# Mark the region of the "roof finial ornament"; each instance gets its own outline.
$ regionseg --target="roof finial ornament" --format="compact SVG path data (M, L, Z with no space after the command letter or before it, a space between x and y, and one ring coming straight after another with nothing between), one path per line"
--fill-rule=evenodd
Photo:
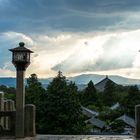
M108 75L106 75L107 80L108 79Z
M24 42L20 42L19 45L20 47L24 47L25 43Z

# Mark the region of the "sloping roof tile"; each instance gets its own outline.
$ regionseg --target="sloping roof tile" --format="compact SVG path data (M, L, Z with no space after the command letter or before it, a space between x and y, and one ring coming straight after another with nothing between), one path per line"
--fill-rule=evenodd
M107 75L106 78L105 78L98 83L94 85L96 86L95 87L98 91L102 91L100 92L104 91L106 83L109 81L110 81L116 85L118 85L110 79L109 79Z
M100 113L93 110L91 110L87 108L82 106L83 114L84 114L89 117L98 116L99 114Z
M117 120L122 120L123 121L128 125L132 127L135 127L135 120L132 118L124 114L125 115L120 116L122 117L117 118Z
M105 125L105 122L93 117L90 119L86 121L89 122L93 125L97 127L102 129Z

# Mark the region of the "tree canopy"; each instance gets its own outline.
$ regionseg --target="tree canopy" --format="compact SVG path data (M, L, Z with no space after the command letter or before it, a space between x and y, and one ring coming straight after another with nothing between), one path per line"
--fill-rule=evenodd
M84 132L84 128L85 126L82 113L81 107L77 94L77 88L75 84L66 80L65 76L63 76L61 72L58 72L58 74L49 85L47 89L47 95L46 106L44 122L47 124L44 126L44 130L48 133L53 134L80 134Z
M135 112L135 105L140 104L140 93L137 86L130 86L128 92L128 93L124 99L123 100L122 104L125 110L126 114L127 114L132 117L134 118Z
M97 103L97 94L96 89L93 82L91 81L90 80L87 86L83 92L82 99L82 104L85 106L92 105L90 104L95 104L96 101Z
M26 100L25 99L27 105L28 104L34 104L36 107L36 128L38 132L43 131L41 130L42 128L42 121L44 114L44 109L45 111L44 105L46 101L45 102L46 96L46 92L44 88L43 88L41 83L38 80L38 78L36 74L31 74L31 75L27 80L27 84L25 90L26 88L26 92L25 96Z
M116 86L112 81L108 81L105 86L104 91L102 92L97 91L92 81L89 81L86 88L82 91L78 91L77 87L75 83L67 80L65 76L59 71L57 76L51 81L46 89L45 89L39 81L37 75L33 74L27 79L26 92L26 104L35 104L36 108L36 123L37 133L52 134L85 134L89 129L88 125L85 124L85 120L90 118L83 116L81 105L86 107L94 111L100 112L98 118L106 122L107 125L110 125L110 129L106 131L123 132L124 124L120 121L115 121L120 115L126 114L134 118L135 110L135 105L140 104L140 94L139 90L137 86L128 86L126 87L118 85ZM15 94L8 94L15 92L15 88L9 88L5 86L1 86L0 88L8 92L4 96L13 99L15 98ZM117 103L118 101L121 105L115 109L111 109L111 106Z
M115 103L117 102L116 99L116 93L115 95L116 88L115 84L111 81L109 79L109 82L108 80L105 86L105 88L103 94L103 101L106 106L111 106Z
M60 134L80 134L84 133L85 127L86 126L84 122L83 116L80 103L77 94L77 89L76 85L72 82L67 81L65 76L62 75L62 72L59 71L57 76L50 83L47 88L47 90L43 89L40 83L38 82L37 75L34 74L30 76L27 82L26 90L27 98L27 102L33 103L36 105L37 109L37 128L39 133Z

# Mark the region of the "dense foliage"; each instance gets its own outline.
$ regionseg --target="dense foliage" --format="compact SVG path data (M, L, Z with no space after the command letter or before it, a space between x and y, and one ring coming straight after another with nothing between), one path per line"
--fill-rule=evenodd
M124 132L125 123L121 120L117 120L113 121L110 125L110 130L117 133L121 133Z
M82 94L81 100L82 104L82 105L87 106L92 104L96 104L94 103L97 102L97 94L96 89L93 82L91 81L90 81L87 86L84 90Z
M97 91L92 81L89 81L86 88L82 91L78 91L77 86L72 82L67 80L65 76L64 77L60 71L58 74L50 83L47 88L48 89L43 88L42 84L39 82L36 74L32 74L27 80L26 91L26 104L31 104L31 103L36 105L36 123L37 133L60 134L85 134L88 130L89 127L85 124L85 117L82 112L81 105L95 111L100 112L98 118L103 121L105 121L108 126L105 131L117 132L119 133L123 132L125 124L121 121L116 119L125 114L133 118L135 114L135 105L140 104L140 92L137 86L126 86L116 85L114 82L108 81L105 86L102 92ZM8 87L1 85L0 89L6 93L5 96L6 98L15 99L15 88ZM110 107L117 103L121 105L114 110ZM86 120L88 119L90 118L86 118Z
M103 102L105 106L111 106L117 102L116 97L116 93L115 95L116 88L115 84L111 81L109 81L111 80L107 81L107 83L106 83L103 95Z
M26 101L35 104L37 108L37 128L38 132L42 133L57 134L80 134L85 132L85 128L86 126L84 122L81 107L78 96L77 95L77 88L75 84L71 82L67 82L66 78L63 76L61 72L58 73L58 74L49 85L46 91L42 88L40 83L38 82L37 78L38 77L34 74L30 76L27 82L26 93Z
M126 86L118 85L113 82L110 79L106 84L104 88L104 91L100 92L96 90L93 89L95 89L94 84L90 84L92 83L91 80L85 89L86 90L81 91L80 97L82 105L92 110L99 112L99 114L98 118L101 120L106 122L106 126L107 126L104 131L117 133L121 133L124 131L125 123L120 120L118 120L116 119L125 114L134 119L135 117L135 106L138 104L140 104L140 92L137 86ZM112 106L116 104L117 103L120 105L115 109L111 109ZM109 127L110 129L107 128Z
M5 98L15 100L16 94L16 89L13 87L9 87L4 85L0 85L0 91L4 92L5 94L4 93Z
M37 131L41 131L41 126L43 116L42 118L43 115L44 117L44 112L45 108L44 107L46 96L46 92L44 88L43 88L41 83L39 82L36 74L31 74L31 76L27 79L26 92L25 99L26 97L26 104L34 104L36 107L36 127Z
M137 86L132 86L130 87L129 88L128 93L123 100L122 104L125 111L128 115L134 118L135 116L135 105L136 105L140 104L140 91L139 91Z
M2 92L10 94L15 94L16 92L16 91L14 87L9 87L4 85L0 85L0 91L4 91Z

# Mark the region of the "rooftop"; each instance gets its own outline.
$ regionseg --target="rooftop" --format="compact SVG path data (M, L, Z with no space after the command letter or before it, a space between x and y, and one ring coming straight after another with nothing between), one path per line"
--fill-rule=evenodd
M95 88L99 91L102 91L100 92L104 91L105 86L108 81L109 81L115 84L116 86L117 84L110 79L109 78L107 75L104 79L99 82L100 83L95 84Z
M123 121L128 125L132 127L135 127L135 120L132 118L124 114L125 115L120 116L122 117L117 118L117 120L122 120Z

